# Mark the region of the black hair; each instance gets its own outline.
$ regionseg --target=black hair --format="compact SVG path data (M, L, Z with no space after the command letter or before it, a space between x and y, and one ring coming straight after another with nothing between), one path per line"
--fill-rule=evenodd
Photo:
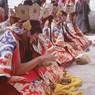
M72 16L77 15L77 12L73 12L69 14ZM62 10L62 14L65 16L67 16L67 13L63 11Z
M67 13L63 11L62 10L62 15L67 16Z
M52 0L51 2L53 5L54 6L58 6L58 4L56 0Z
M24 3L24 5L31 5L35 3L39 4L41 7L41 1L39 0L25 0Z
M31 32L32 35L36 33L42 33L42 28L40 22L41 21L31 20L30 19L31 27L32 25Z
M45 18L42 18L42 22L44 26L44 24L48 19L50 25L51 23L54 18L52 15L49 16Z
M33 4L32 0L25 0L24 3L24 5L32 5Z

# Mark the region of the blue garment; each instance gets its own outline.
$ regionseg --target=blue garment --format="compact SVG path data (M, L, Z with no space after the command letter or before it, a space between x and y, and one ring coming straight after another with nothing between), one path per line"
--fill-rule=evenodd
M76 22L78 26L82 32L89 32L90 29L88 16L89 12L90 11L89 6L86 1L82 0L80 1L78 1L76 5L77 18Z
M9 30L7 30L0 38L0 76L11 77L12 67L12 56L14 51L16 47L16 41L11 31Z

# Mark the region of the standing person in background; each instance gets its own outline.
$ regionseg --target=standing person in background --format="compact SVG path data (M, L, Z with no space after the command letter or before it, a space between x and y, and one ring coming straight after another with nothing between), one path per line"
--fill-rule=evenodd
M3 20L4 21L5 12L4 8L0 7L0 24Z
M5 19L3 20L7 20L8 18L8 0L0 0L0 7L4 8L5 12L5 16L4 17Z
M89 4L89 0L78 0L78 3L77 1L76 6L77 18L76 22L78 26L83 33L88 33L90 30L89 22L88 15L90 11Z

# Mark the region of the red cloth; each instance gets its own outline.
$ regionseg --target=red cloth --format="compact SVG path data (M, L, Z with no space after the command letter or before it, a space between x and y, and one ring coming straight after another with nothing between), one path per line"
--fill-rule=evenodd
M38 77L37 73L33 70L29 71L31 72L28 72L24 75L23 76L30 81L34 81L34 80L38 79ZM18 48L16 48L13 55L14 68L14 69L18 69L19 67L18 63L19 64L20 64L19 61L19 55L18 57L19 53ZM14 71L14 73L15 73L15 72Z

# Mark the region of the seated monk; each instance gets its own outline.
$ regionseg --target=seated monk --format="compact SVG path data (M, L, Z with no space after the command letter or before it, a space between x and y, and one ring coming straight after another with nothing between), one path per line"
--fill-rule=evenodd
M35 54L36 51L36 55L37 55L38 52L38 56L41 55L50 54L51 54L47 49L45 45L46 44L47 44L42 34L42 29L39 21L36 21L32 20L30 21L33 28L32 28L29 36L30 38L30 40L32 51L34 51L34 56ZM43 74L44 76L46 74L47 77L53 82L57 81L58 79L58 77L60 77L60 73L62 73L63 73L63 70L61 71L60 68L56 62L51 62L53 63L55 63L49 66L45 67L40 66L42 67L40 68L36 68L36 70L40 76L41 77L43 78ZM59 72L60 72L59 74L54 72L56 71L55 68L56 66L57 71L59 67ZM48 72L49 76L47 76L46 72L47 74ZM48 79L43 80L45 81ZM36 56L34 57L38 57ZM44 73L43 71L44 69Z
M49 52L51 54L56 54L54 55L58 56L57 60L59 63L60 64L64 64L65 67L70 65L71 64L74 57L76 55L74 49L73 50L71 46L69 46L68 50L66 47L65 49L65 45L67 48L69 44L67 45L68 44L64 43L64 39L63 36L62 31L59 31L62 29L57 29L59 28L51 26L52 28L51 30L49 26L48 27L49 23L48 19L44 25L43 32L44 38L45 40L44 41L45 45L43 46L46 46L47 50L46 48L47 52ZM73 53L71 53L72 50ZM54 30L55 29L57 30ZM67 64L68 63L70 64Z
M18 95L28 93L27 95L31 95L31 93L38 93L38 95L45 95L45 91L43 90L43 86L45 86L44 84L42 87L42 82L36 80L40 79L37 74L33 69L39 65L40 64L46 65L42 63L46 61L46 60L50 60L51 61L55 60L55 57L54 57L50 55L46 55L40 56L35 59L32 59L32 57L30 53L31 52L28 47L27 30L21 26L23 24L20 22L7 29L0 39L0 83L2 80L2 85L0 85L0 93L2 93L2 95ZM20 49L22 44L23 46L23 53L22 55ZM29 71L31 71L31 74L29 78L29 75ZM28 92L25 90L28 89ZM21 35L21 39L19 39L20 37ZM35 89L35 91L32 90ZM29 53L29 57L28 55ZM28 73L28 77L27 75ZM9 80L10 78L10 82ZM36 84L36 88L35 86ZM12 85L14 86L11 86ZM31 88L32 87L34 88Z
M83 51L84 50L90 46L91 44L91 43L84 35L80 30L76 24L75 21L76 23L76 13L72 13L71 15L70 13L69 20L71 21L68 22L67 20L67 29L69 32L69 34L70 32L73 37L74 38L80 42L82 47L83 47Z

